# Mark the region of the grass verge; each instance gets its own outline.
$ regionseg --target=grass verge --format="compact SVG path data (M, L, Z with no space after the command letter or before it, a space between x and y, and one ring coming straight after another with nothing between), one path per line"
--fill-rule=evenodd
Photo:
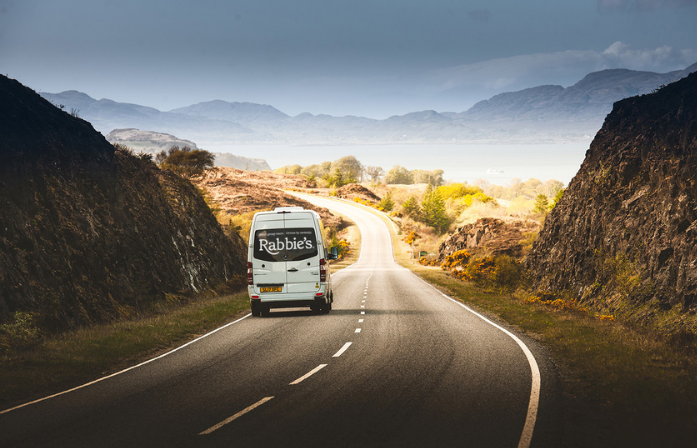
M20 353L11 352L3 357L0 366L0 410L9 408L20 403L62 391L77 386L136 364L219 327L240 317L248 312L249 302L247 291L235 294L204 299L176 308L169 309L160 314L130 321L101 325L73 331L54 337L47 337L37 345Z

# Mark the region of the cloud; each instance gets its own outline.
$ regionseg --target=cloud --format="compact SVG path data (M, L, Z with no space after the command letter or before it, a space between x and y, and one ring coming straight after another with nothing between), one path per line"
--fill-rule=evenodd
M662 9L675 9L685 7L693 6L697 5L697 0L598 0L598 9L602 11L652 11Z

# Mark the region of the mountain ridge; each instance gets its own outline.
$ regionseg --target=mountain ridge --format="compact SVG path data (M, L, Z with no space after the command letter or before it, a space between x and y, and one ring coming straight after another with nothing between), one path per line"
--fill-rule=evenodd
M597 131L615 102L627 97L648 93L661 86L675 81L697 70L697 63L683 69L662 74L624 69L611 69L590 73L573 85L566 88L558 85L536 86L514 92L504 92L482 101L462 112L417 111L380 120L355 116L334 117L329 115L304 113L290 116L270 105L219 100L203 102L165 112L143 106L106 100L95 100L79 92L69 91L58 94L41 94L46 98L76 110L102 132L107 133L113 129L133 127L180 135L202 142L224 142L230 144L321 144L438 143L503 141L512 143L557 140L569 141L587 139Z

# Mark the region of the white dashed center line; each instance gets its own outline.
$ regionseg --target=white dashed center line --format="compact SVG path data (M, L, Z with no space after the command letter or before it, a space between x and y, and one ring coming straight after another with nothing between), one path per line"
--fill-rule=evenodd
M328 365L329 364L320 364L320 365L303 376L288 384L290 385L294 385L298 384L308 378L322 369Z
M344 345L338 352L333 355L334 358L339 357L351 346L352 342L348 342L344 344Z
M273 396L267 397L241 411L225 420L202 432L198 435L206 435L210 434L216 430L240 417L260 406L274 398Z

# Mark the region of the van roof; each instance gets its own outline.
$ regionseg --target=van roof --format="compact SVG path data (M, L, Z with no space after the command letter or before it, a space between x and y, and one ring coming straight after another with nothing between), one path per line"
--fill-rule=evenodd
M296 207L276 207L273 212L280 213L284 213L297 211L301 211L306 210L302 207Z

